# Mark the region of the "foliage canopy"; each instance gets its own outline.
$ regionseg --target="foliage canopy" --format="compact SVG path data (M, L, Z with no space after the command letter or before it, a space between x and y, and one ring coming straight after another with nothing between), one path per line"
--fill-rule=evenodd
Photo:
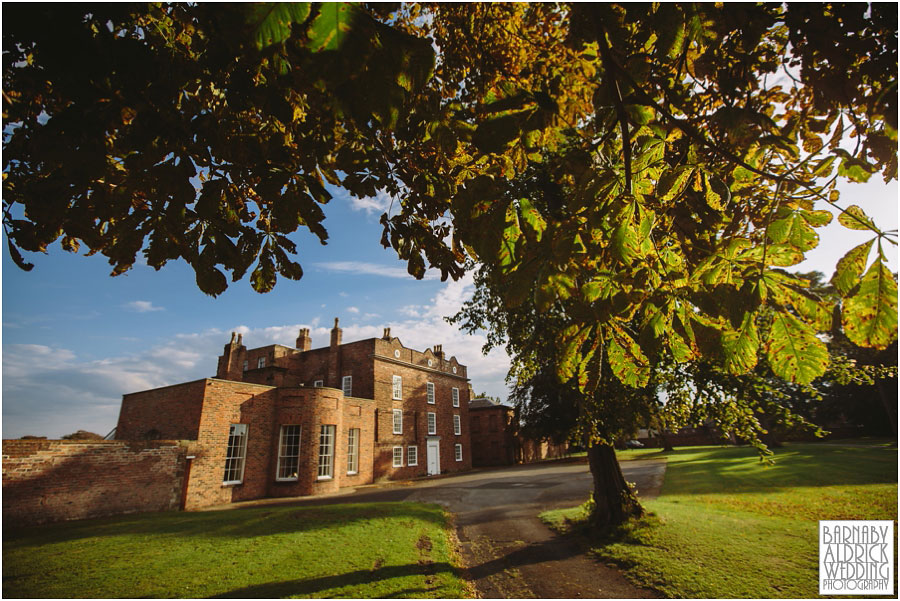
M598 388L604 364L625 385L643 387L661 357L681 364L709 358L735 376L754 369L761 354L778 377L804 385L825 372L828 352L816 333L830 327L835 304L816 296L802 277L785 271L820 242L816 229L833 220L874 235L839 261L833 278L843 329L854 344L883 349L897 337L897 283L885 264L885 249L897 236L878 227L860 206L841 202L835 184L839 177L861 182L879 173L886 181L897 177L897 27L894 7L862 4L425 4L277 3L219 6L203 4L11 6L3 34L4 226L13 260L30 269L19 251L45 251L51 243L107 256L116 275L131 268L139 251L155 269L180 258L194 267L199 288L214 296L247 273L256 291L270 291L279 276L301 278L291 234L303 226L325 243L326 182L361 197L385 190L398 200L395 214L382 216L384 244L394 248L417 278L430 266L455 279L471 259L491 266L489 287L505 312L532 302L538 312L560 315L558 376L588 393ZM771 325L761 332L756 316L765 308Z

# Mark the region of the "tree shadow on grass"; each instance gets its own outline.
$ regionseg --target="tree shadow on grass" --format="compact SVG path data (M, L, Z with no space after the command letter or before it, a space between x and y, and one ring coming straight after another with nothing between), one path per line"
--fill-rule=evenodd
M441 573L459 574L460 570L446 562L437 563L423 562L423 563L381 567L370 570L360 570L332 576L274 582L240 588L217 595L212 598L283 598L293 596L317 597L326 592L341 588L367 585L396 578L419 577L427 584L434 584L427 581ZM543 542L525 546L466 570L468 579L476 581L510 569L549 561L562 560L583 553L573 536L559 536ZM446 597L446 592L436 585L429 587L404 588L393 591L373 590L373 594L383 598L404 598L427 597L433 594Z
M245 587L217 595L211 598L284 598L294 596L318 597L324 592L347 587L366 586L379 582L397 578L417 578L428 584L428 579L445 572L455 573L457 569L449 563L422 563L397 566L387 566L369 570L358 570L342 574L315 578L273 582ZM438 585L430 587L409 587L391 591L380 589L373 591L373 595L382 598L401 598L424 597L430 593L439 596L446 596L446 592L442 591Z
M644 454L634 459L667 458L666 495L775 492L801 487L888 484L897 482L897 452L891 445L867 445L830 443L787 443L783 448L775 449L772 465L761 464L757 451L749 446L718 446L677 448L671 451L658 451ZM677 481L682 485L672 486Z

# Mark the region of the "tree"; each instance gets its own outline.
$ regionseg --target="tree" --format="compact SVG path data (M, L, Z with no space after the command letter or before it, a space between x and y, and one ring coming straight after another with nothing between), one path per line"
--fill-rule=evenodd
M271 290L277 274L296 279L302 275L290 236L301 225L325 240L321 207L328 199L325 181L361 197L383 189L397 198L397 212L383 216L383 244L394 248L416 278L430 265L458 278L470 259L490 266L502 285L492 286L496 306L507 315L532 302L537 314L555 314L556 374L590 400L611 380L642 389L660 365L708 365L734 377L754 370L761 353L774 374L793 383L808 384L828 367L827 347L815 334L824 329L835 304L808 292L808 280L780 269L797 263L819 242L815 229L836 218L847 228L873 231L873 239L845 255L833 276L844 333L856 345L883 349L896 338L896 282L885 265L885 245L895 244L896 233L881 230L859 206L842 204L834 184L839 177L863 182L876 173L893 180L897 172L897 27L894 7L859 4L596 4L359 5L295 3L227 7L191 4L49 8L14 5L4 32L4 225L14 260L28 269L18 249L39 252L58 239L68 251L83 245L110 258L116 274L128 269L140 250L155 268L179 257L194 267L200 288L213 295L248 272L257 291ZM620 417L612 404L579 408L579 425L601 449L615 433L597 426ZM761 332L756 316L766 310L772 325ZM597 455L594 473L612 468Z

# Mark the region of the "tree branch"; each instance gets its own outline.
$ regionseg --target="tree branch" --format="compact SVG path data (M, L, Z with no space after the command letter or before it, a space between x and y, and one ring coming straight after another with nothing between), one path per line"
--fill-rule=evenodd
M596 9L592 12L597 33L597 39L604 67L605 75L610 80L608 84L613 94L616 111L622 133L622 141L624 157L625 177L625 190L630 195L632 191L631 154L630 137L626 112L625 111L620 87L615 75L616 64L611 55L609 45L600 15Z

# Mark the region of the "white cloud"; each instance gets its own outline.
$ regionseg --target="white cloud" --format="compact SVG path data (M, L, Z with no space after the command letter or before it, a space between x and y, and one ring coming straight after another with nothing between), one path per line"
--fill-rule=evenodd
M133 301L124 305L128 309L140 313L166 310L162 307L154 306L151 301L136 300L138 301Z
M346 308L347 312L355 314L359 314L360 312L359 308L358 308L354 306L351 306Z
M353 210L364 211L369 215L376 213L384 213L389 209L392 199L390 195L383 191L379 191L375 197L368 197L360 199L350 195L346 196Z
M420 311L424 308L419 305L406 305L396 310L400 314L408 317L417 318L421 316Z
M364 262L352 261L338 261L336 262L325 262L315 263L315 266L331 271L361 275L374 275L392 278L414 279L404 267L392 266ZM430 271L425 274L424 279L429 280L435 280L440 278L440 274L434 271Z

